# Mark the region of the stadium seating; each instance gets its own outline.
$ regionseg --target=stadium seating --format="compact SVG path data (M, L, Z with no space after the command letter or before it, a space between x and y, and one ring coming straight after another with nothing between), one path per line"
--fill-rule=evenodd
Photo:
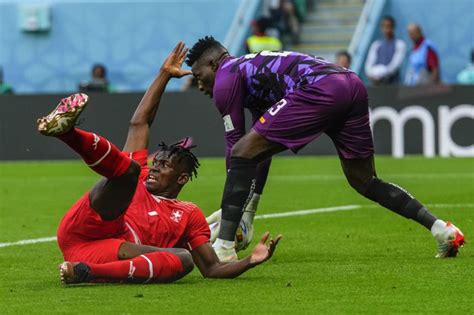
M342 2L337 2L327 0L323 1L318 1L315 12L309 12L305 19L305 22L302 28L301 43L290 48L294 50L320 56L329 60L333 60L336 53L341 50L346 50L348 47L356 26L363 7L363 1L359 0L350 0Z

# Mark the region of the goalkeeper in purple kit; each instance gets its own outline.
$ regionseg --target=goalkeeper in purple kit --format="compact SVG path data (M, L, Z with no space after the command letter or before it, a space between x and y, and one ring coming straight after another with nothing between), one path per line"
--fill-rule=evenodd
M461 231L451 223L440 220L403 188L378 178L375 170L373 141L370 124L367 90L356 74L351 71L320 58L295 52L275 52L265 51L233 58L222 45L212 37L204 37L189 50L187 62L198 82L200 90L212 98L224 121L226 146L227 176L221 205L222 213L218 212L211 217L220 218L220 230L213 246L221 261L236 260L235 236L242 218L245 228L253 229L253 218L259 198L265 184L272 156L288 149L295 153L325 132L331 138L337 150L343 171L350 185L361 195L406 218L412 219L430 230L438 243L438 257L448 257L457 256L458 248L464 244L464 237ZM251 112L253 119L252 128L247 132L245 128L244 108Z

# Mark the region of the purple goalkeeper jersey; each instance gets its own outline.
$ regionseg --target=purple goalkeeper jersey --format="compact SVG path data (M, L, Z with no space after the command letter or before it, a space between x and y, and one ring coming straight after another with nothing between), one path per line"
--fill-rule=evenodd
M245 123L244 108L248 109L252 114L254 122L267 110L286 95L303 86L316 84L320 80L329 74L352 72L347 69L336 65L321 58L295 52L276 52L264 51L257 54L249 54L238 58L228 57L221 62L216 74L213 92L213 96L215 104L221 114L224 121L226 142L226 152L227 162L229 162L230 152L233 146L245 133Z

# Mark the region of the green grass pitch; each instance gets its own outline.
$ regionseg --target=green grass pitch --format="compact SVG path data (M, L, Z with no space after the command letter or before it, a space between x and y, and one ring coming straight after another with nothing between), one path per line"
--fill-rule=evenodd
M56 266L63 260L55 242L50 242L19 246L0 247L0 313L73 313L88 314L245 313L251 314L270 313L379 313L472 314L474 310L474 247L469 243L462 249L458 259L435 260L435 243L430 233L418 224L400 217L364 199L351 190L343 177L337 158L309 157L285 158L275 158L258 214L350 205L362 206L353 210L257 220L256 237L268 230L284 236L272 260L233 280L203 279L196 268L189 276L173 284L161 285L84 285L65 287L60 284ZM99 178L79 161L60 162L0 162L0 243L54 236L59 221L70 206ZM383 157L377 160L378 176L401 185L430 207L440 218L451 220L464 231L468 242L474 234L474 159L428 159L412 157L399 160ZM180 197L198 204L206 215L218 208L224 181L223 159L203 159L199 177L186 187Z

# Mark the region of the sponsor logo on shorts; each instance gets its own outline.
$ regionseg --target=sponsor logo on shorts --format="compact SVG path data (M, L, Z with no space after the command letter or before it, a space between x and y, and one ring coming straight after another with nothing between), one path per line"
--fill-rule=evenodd
M173 210L170 216L171 220L176 221L174 222L179 223L182 218L183 212L182 210Z

